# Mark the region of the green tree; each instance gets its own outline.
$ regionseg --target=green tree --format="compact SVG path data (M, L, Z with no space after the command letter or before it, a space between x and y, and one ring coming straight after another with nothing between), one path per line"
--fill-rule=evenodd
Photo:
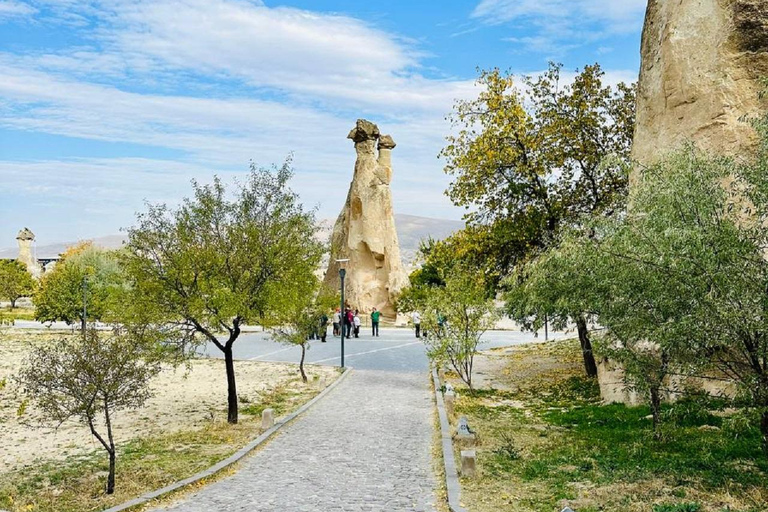
M287 161L281 168L259 169L252 164L247 180L236 187L231 197L218 177L209 186L193 182L194 197L184 200L178 208L172 209L164 205L150 205L147 212L138 214L138 225L128 230L127 254L124 261L134 294L133 302L137 307L150 312L145 316L157 324L176 327L173 331L166 331L166 338L191 340L201 336L224 354L227 379L228 422L237 423L238 405L232 347L241 334L241 327L246 323L268 325L275 312L291 307L298 299L319 263L324 248L314 237L316 229L313 211L306 212L288 186L293 171Z
M456 205L473 209L467 216L468 223L495 226L496 241L504 244L509 254L504 266L508 269L535 249L546 247L548 240L561 226L576 222L583 213L609 215L623 204L627 189L627 176L622 162L628 162L634 125L635 87L621 84L614 88L603 84L603 72L598 64L587 66L577 74L572 83L563 84L561 65L551 64L549 69L537 78L522 77L525 92L516 86L512 76L496 69L481 72L478 83L484 89L476 100L458 101L451 119L459 134L447 137L448 144L440 154L446 161L445 172L455 178L448 190L448 195Z
M599 65L585 66L569 84L564 83L561 65L551 64L549 69L538 77L522 77L523 89L516 85L513 77L498 70L482 71L477 82L484 89L477 99L457 102L452 120L459 133L448 138L448 144L441 153L446 160L445 172L454 177L447 194L455 204L473 210L467 216L469 227L463 239L452 240L452 244L472 247L470 261L489 278L492 288L516 269L516 280L524 279L528 273L518 267L536 258L555 243L562 229L579 225L585 217L613 216L624 209L628 180L628 169L635 114L635 87L622 84L612 87L603 84L604 74ZM588 312L569 307L559 312L577 324L585 358L585 369L589 375L597 374L588 332ZM533 299L510 305L509 310L519 319L527 316L540 317L527 324L536 325L555 308L541 301L555 296L540 295Z
M106 336L90 329L84 338L63 337L54 344L35 349L26 361L20 372L19 379L26 391L44 414L47 421L60 425L73 417L86 424L109 456L109 469L106 487L106 494L113 494L115 486L116 447L113 432L113 418L116 411L140 408L151 395L149 380L161 370L159 364L144 360L144 347L132 339L120 334Z
M476 272L463 268L454 268L450 274L443 276L445 287L435 286L429 288L426 300L423 305L421 323L428 356L436 364L450 364L471 390L473 389L472 376L474 359L482 334L494 325L498 317L493 301L487 297L485 281Z
M600 324L608 329L611 354L624 363L635 386L647 394L657 421L661 387L667 373L706 376L714 370L738 383L742 401L759 412L764 445L768 451L768 309L765 304L768 287L768 260L764 257L768 239L768 130L758 125L763 139L758 157L739 162L729 158L707 155L690 146L641 172L630 198L632 206L624 218L596 224L588 237L581 237L581 250L590 255L585 265L571 265L574 273L582 272L581 282L597 284L586 292L591 296Z
M95 247L89 243L84 243L69 250L51 271L44 274L33 298L36 319L42 322L63 321L69 324L80 323L84 333L87 321L114 321L119 313L120 303L119 299L125 287L125 279L118 260L117 252Z
M0 297L9 300L11 304L11 309L15 308L17 300L22 297L31 296L35 289L37 284L28 271L23 263L13 260L0 260Z
M298 294L297 299L281 310L276 312L270 323L274 325L270 330L271 338L276 342L300 347L301 353L299 367L303 382L308 382L304 367L306 352L309 348L309 342L312 335L318 333L322 336L322 329L326 329L329 322L329 315L334 307L340 303L339 294L321 286L319 280L315 278L314 282L308 281L307 289Z

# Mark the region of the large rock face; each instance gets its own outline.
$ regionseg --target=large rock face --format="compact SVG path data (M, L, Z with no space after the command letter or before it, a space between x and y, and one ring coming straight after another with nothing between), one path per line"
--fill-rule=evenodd
M345 299L348 304L366 313L375 307L386 317L395 318L395 311L393 305L394 296L408 281L402 264L395 225L389 184L392 176L391 153L396 144L389 135L381 135L377 125L365 120L358 120L356 126L347 136L354 141L357 157L353 178L345 204L335 224L332 237L330 262L325 277L325 284L338 289L339 280L337 259L348 259L345 286Z
M755 143L754 131L739 118L759 112L760 78L768 76L768 0L649 0L642 39L640 75L637 108L637 118L632 157L642 164L650 164L667 152L677 148L686 141L694 141L700 148L734 155Z

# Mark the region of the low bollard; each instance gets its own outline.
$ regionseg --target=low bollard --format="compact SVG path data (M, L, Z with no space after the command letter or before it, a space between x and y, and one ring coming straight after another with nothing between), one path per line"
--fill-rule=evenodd
M455 394L451 389L445 392L444 398L444 402L447 415L449 419L454 416L455 406Z
M461 450L461 476L469 478L474 478L476 475L476 450Z
M272 408L268 408L263 410L262 415L262 429L267 430L274 426L274 412Z

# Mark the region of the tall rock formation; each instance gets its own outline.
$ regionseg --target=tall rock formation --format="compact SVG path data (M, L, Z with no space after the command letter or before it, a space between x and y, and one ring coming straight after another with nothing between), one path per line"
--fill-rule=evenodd
M368 314L375 306L384 316L393 319L396 315L393 304L395 294L407 284L407 277L402 264L393 212L390 185L392 176L391 153L396 145L392 137L380 134L379 128L374 123L360 119L347 137L353 140L357 156L353 177L345 204L335 224L332 236L330 261L325 277L325 284L338 290L339 280L337 259L350 259L346 264L345 299L348 304Z
M637 118L632 157L640 163L649 164L665 153L677 148L686 141L693 141L704 150L716 150L721 153L736 154L755 143L753 130L739 118L757 113L760 109L758 95L761 89L760 78L768 76L768 0L649 0L642 38L640 74L637 107Z
M33 244L36 236L26 227L18 233L17 238L19 252L17 260L25 265L27 269L35 278L39 278L42 272L42 269L33 255Z

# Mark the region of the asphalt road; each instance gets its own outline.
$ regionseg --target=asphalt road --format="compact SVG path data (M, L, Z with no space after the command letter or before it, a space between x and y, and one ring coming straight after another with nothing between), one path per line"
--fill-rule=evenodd
M345 364L362 370L375 370L405 372L423 372L429 368L428 361L423 340L415 338L413 330L402 328L382 328L378 339L371 337L370 332L362 328L360 338L345 339ZM281 362L298 362L300 357L300 348L272 342L268 333L243 333L233 346L235 359ZM311 341L305 362L309 364L340 365L340 339L330 336L330 328L326 343L322 343L318 340ZM538 341L543 341L543 335L536 337L531 333L524 333L516 331L488 331L483 335L479 349L483 350ZM211 357L222 357L221 352L211 343L204 348L204 353ZM550 339L561 338L565 333L550 333Z

